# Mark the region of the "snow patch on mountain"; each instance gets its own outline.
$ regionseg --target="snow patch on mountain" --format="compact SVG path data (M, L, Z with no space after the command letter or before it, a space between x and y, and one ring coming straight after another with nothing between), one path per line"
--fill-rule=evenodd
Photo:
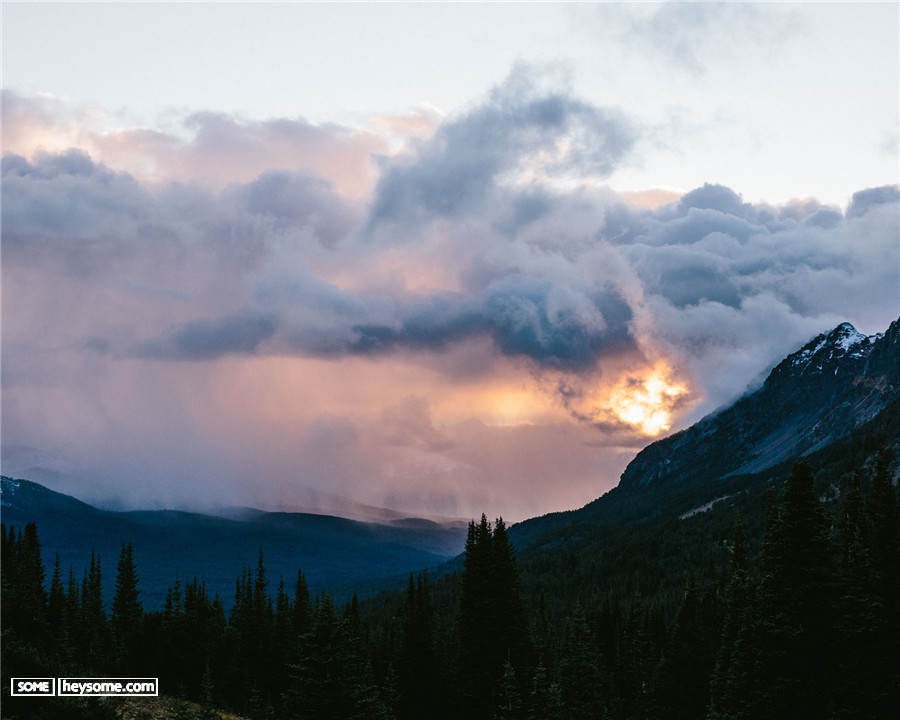
M678 519L683 520L697 514L705 512L709 510L717 503L721 501L732 497L732 495L724 495L692 509L680 515Z

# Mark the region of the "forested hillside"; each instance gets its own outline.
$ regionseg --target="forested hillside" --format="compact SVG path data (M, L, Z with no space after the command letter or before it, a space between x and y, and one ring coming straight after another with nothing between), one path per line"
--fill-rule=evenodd
M142 600L147 610L163 610L167 589L173 578L202 577L211 595L219 593L227 612L232 607L234 578L244 565L254 563L260 547L264 548L271 577L291 582L300 563L314 592L324 589L347 601L356 588L370 592L392 586L412 568L435 566L459 554L464 545L465 522L439 523L419 518L397 518L385 523L365 522L320 514L258 511L245 508L230 517L170 510L115 512L98 508L30 481L1 477L3 522L20 527L35 521L41 529L44 564L52 564L57 552L64 568L72 565L79 574L88 567L92 552L104 563L114 562L124 540L132 541L135 560L140 564L143 583ZM103 583L103 600L111 603L114 589L111 581Z
M423 573L410 576L406 590L336 608L329 595L311 596L301 569L291 587L271 581L262 555L236 579L232 610L226 614L221 598L210 596L201 579L172 582L164 611L145 613L140 597L140 570L126 541L115 569L95 563L81 579L58 564L46 569L40 558L40 528L3 529L3 714L10 718L96 718L125 713L122 701L9 698L10 676L159 676L163 694L194 701L178 705L182 717L212 717L216 707L254 718L544 718L889 718L900 704L900 575L900 531L891 460L884 453L841 477L823 502L820 495L827 473L796 463L784 482L774 476L765 491L748 494L739 507L717 508L680 519L603 531L602 543L568 534L553 549L545 544L516 555L503 520L471 522L460 571L433 582ZM98 592L103 572L116 575L116 597L105 608Z

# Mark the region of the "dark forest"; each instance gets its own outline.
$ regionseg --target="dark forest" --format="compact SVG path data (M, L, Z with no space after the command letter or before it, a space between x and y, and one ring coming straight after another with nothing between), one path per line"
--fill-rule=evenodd
M470 522L462 564L432 580L426 571L410 574L407 588L337 607L326 592L311 597L302 569L291 579L268 577L263 554L235 580L234 604L226 615L221 598L209 596L202 579L171 583L163 612L143 611L139 575L128 540L112 568L95 556L81 578L70 569L43 567L38 527L2 528L3 718L158 717L160 700L10 698L10 677L159 677L161 694L172 700L168 716L211 719L226 711L248 718L373 719L451 718L541 720L592 718L889 718L900 705L900 538L897 496L885 455L873 466L850 474L823 503L813 468L796 462L786 481L749 496L738 508L703 513L675 522L635 524L604 536L602 550L585 538L516 554L503 519ZM115 598L105 608L100 588L104 572L116 573Z

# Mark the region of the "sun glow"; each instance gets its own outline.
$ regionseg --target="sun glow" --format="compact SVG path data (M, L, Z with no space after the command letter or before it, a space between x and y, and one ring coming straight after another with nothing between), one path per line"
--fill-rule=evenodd
M606 403L607 408L618 418L649 436L655 436L671 427L671 413L679 399L687 394L687 389L683 384L672 381L669 369L659 364L642 377L630 375L614 386Z

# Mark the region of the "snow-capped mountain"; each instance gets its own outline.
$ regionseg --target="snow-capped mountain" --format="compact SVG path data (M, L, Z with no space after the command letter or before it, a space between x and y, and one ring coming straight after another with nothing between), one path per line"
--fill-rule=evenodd
M762 385L731 405L714 412L687 429L649 445L627 466L617 487L580 510L543 516L512 526L513 535L522 546L553 535L547 531L568 526L596 528L605 525L625 525L653 518L684 518L751 489L758 492L770 477L787 476L783 464L792 459L825 454L824 462L832 463L850 448L864 448L860 456L852 459L857 464L879 449L900 449L900 318L883 333L866 337L847 322L813 339L774 367Z
M848 323L843 323L828 333L820 335L786 358L773 369L761 387L730 406L706 417L688 429L652 444L639 453L622 475L620 487L661 483L678 483L700 475L710 477L759 472L791 458L805 456L845 436L880 413L900 396L900 322L898 318L883 335L864 336Z

